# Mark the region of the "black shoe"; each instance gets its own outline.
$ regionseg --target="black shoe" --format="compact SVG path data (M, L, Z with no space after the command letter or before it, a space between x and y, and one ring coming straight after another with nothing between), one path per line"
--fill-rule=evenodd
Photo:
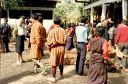
M83 72L84 73L78 73L79 76L87 76L87 74Z

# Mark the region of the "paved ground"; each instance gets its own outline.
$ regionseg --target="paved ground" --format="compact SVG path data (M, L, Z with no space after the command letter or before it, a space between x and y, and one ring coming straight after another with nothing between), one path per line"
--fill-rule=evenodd
M23 53L24 60L27 62L25 63L21 66L15 66L14 64L16 61L16 57L15 48L13 44L11 44L10 47L11 52L7 53L1 53L0 56L0 84L50 84L52 83L46 80L49 77L51 77L50 68L48 68L48 75L44 76L41 73L41 69L37 70L40 72L38 74L34 74L33 72L32 63L29 57L29 49L26 47L24 52ZM59 70L57 70L57 78L58 80L57 81L55 84L68 84L66 83L71 84L88 84L86 83L87 79L87 76L83 76L81 77L76 75L74 69L75 71L75 66L73 65L65 65L64 74L64 79L60 80L58 78L59 77ZM121 73L123 74L115 73L108 73L109 78L108 80L108 84L128 84L128 73ZM45 49L45 55L42 60L42 63L48 64L49 56L48 57L48 53Z

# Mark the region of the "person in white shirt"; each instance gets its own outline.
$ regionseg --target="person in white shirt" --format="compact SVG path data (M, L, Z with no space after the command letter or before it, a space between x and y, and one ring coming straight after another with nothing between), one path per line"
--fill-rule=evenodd
M88 30L87 26L85 26L86 19L82 18L81 19L81 23L80 21L79 26L76 27L75 32L76 37L77 41L77 52L76 67L76 73L79 75L84 75L84 70L83 72L84 68L84 64L86 56L86 46L88 42Z
M16 39L16 46L17 60L17 65L21 65L24 61L22 57L22 53L24 50L24 43L26 31L26 27L25 18L24 16L21 16L17 24L16 23L17 28L18 32L17 30Z

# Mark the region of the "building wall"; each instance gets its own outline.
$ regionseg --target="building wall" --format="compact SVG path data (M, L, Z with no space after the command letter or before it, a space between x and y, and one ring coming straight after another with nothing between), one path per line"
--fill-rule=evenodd
M48 33L50 27L53 23L53 20L44 19L43 21L43 25L45 28ZM13 28L14 28L16 23L18 19L10 18L9 17L8 22L12 29ZM2 17L1 20L1 24L4 23L4 19Z

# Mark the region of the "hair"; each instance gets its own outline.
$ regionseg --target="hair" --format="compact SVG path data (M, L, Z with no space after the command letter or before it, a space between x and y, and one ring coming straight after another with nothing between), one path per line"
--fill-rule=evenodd
M19 17L22 18L24 21L26 17L22 15L22 16Z
M35 20L39 20L37 19L39 18L37 14L32 14L31 17L32 18Z
M43 21L43 17L41 16L39 16L38 20L41 24Z
M8 18L6 17L4 17L4 21L8 22Z
M82 23L86 23L87 19L85 16L82 16L80 19L81 24Z
M4 17L4 19L9 19L6 17Z
M103 29L102 26L98 26L96 29L96 36L98 36L102 37L104 35L105 31L104 27Z
M72 23L68 24L69 29L71 27L73 27L74 29L75 25L74 23Z
M59 17L58 17L54 19L54 24L59 25L61 24L61 21Z
M96 23L93 23L93 24L94 29L97 25Z

